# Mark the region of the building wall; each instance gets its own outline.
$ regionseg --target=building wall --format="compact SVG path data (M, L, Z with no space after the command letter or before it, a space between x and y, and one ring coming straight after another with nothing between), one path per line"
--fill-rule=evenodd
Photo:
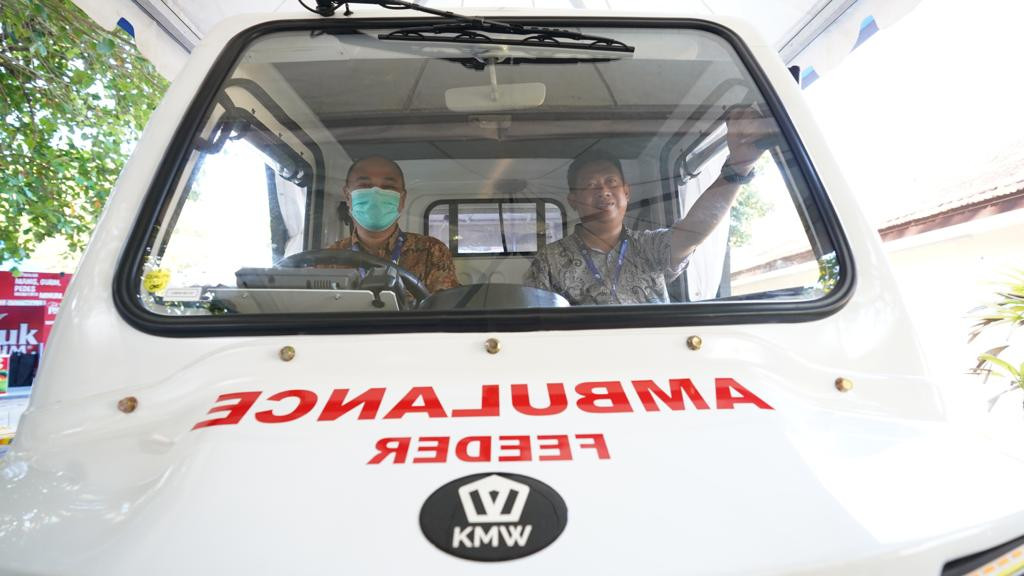
M967 335L976 320L976 308L992 301L1003 280L1014 270L1024 270L1024 209L991 217L887 243L886 247L896 276L927 353L939 374L955 377L973 365L979 353L1004 341L1005 334L986 334L974 343L967 344Z
M1000 280L1013 270L1024 270L1024 209L1002 214L885 243L895 277L914 322L925 354L936 376L969 406L951 406L952 410L975 410L986 407L984 401L1005 388L1006 383L995 379L984 385L978 376L967 375L966 371L975 365L978 354L990 348L1006 343L1007 330L994 330L968 345L967 338L971 327L976 321L973 310L994 299ZM782 273L770 274L744 282L743 292L766 290L799 284L813 265L801 265ZM1007 352L1007 360L1024 361L1024 330L1020 330L1013 336L1017 346ZM1024 415L1019 404L1013 410Z

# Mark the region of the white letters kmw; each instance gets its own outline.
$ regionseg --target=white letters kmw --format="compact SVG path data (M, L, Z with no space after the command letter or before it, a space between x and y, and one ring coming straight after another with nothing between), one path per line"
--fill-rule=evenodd
M526 547L533 525L519 523L525 505L530 492L530 486L496 475L491 475L459 487L458 494L469 526L454 526L452 536L452 548L477 548L488 546L495 548L502 544L508 547Z
M449 482L434 491L426 500L420 510L420 525L426 538L443 552L463 559L488 562L512 560L533 554L552 544L566 527L568 516L567 506L561 496L548 485L534 478L510 473L487 472L464 477Z

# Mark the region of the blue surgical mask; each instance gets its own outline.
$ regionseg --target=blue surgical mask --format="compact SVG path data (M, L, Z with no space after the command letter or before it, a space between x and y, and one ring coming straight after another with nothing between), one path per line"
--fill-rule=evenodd
M350 193L351 203L351 213L356 222L364 228L373 231L380 231L386 229L396 222L399 216L399 208L401 197L399 192L374 187L354 190Z

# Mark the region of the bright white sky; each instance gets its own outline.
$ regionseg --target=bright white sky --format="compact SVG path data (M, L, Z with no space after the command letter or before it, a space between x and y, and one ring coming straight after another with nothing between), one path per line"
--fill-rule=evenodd
M944 188L982 170L987 161L1013 143L1024 143L1024 73L1021 24L1024 20L1024 2L1013 0L978 0L970 3L952 0L926 0L906 16L859 47L837 67L805 90L806 96L838 162L874 224L924 206Z

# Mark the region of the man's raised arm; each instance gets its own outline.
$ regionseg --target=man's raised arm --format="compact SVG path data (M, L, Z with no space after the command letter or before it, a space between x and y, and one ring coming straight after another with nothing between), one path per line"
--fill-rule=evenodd
M763 151L755 142L765 135L766 121L750 107L734 109L727 118L727 141L730 154L718 178L698 199L688 213L672 225L672 263L675 267L691 254L701 242L705 240L729 212L742 185L751 179L754 165Z

